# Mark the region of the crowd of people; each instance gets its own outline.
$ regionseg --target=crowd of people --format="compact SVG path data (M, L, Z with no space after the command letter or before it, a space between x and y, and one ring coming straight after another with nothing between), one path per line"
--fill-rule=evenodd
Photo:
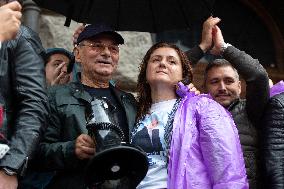
M148 170L143 180L134 188L145 189L208 189L212 188L221 189L280 189L284 188L284 144L283 140L284 118L284 86L283 81L270 87L268 74L259 61L225 41L218 24L221 20L216 17L210 17L203 23L202 38L200 44L185 52L175 45L163 42L155 44L147 51L141 63L137 83L137 97L121 90L110 81L117 70L119 58L119 45L123 45L125 41L121 35L105 24L83 26L74 31L74 51L70 52L62 48L44 49L37 34L21 24L21 5L18 1L10 2L0 0L0 159L0 189L42 189L133 188L133 183L118 181L107 181L91 185L85 181L85 172L91 159L96 156L98 145L88 133L86 126L86 110L94 98L105 99L115 108L112 114L125 137L125 143L138 147L148 159ZM200 94L192 84L192 68L206 53L210 53L219 58L209 62L204 72L204 86L207 94ZM240 96L242 91L240 77L246 82L246 96L242 100ZM73 72L75 63L80 65L80 72Z

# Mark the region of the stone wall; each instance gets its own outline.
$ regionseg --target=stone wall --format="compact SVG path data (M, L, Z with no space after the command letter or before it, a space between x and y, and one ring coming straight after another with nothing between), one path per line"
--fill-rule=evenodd
M142 58L145 54L152 44L151 36L149 33L135 32L118 32L124 37L126 44L121 46L120 51L120 57L118 70L114 78L120 88L129 91L133 91L136 85L136 82L139 69L138 68ZM61 47L72 51L73 47L72 40L72 36L74 31L80 24L72 21L70 27L64 27L65 17L57 15L52 15L44 14L40 16L39 26L39 35L45 48L57 47Z
M134 92L136 84L139 69L139 65L143 56L153 43L150 33L136 32L118 32L123 36L125 40L125 45L122 45L120 49L120 57L118 70L113 79L116 81L118 86L122 89L127 91ZM39 26L39 34L43 44L44 48L60 47L65 48L71 51L73 50L72 37L73 33L80 24L72 21L70 27L64 27L65 17L57 15L51 14L44 14L40 16ZM204 91L202 87L203 81L203 72L206 64L204 62L198 64L194 69L194 78L193 83L199 90Z

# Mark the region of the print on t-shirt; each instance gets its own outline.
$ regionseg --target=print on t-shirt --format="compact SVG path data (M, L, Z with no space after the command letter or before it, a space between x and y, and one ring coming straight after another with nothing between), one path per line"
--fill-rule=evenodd
M165 132L164 128L164 124L166 123L168 115L167 112L164 116L160 117L157 114L153 113L151 115L147 115L144 119L143 121L138 124L138 127L132 139L132 143L139 146L147 153L149 164L151 166L159 164L165 164L166 162L165 153L164 132Z

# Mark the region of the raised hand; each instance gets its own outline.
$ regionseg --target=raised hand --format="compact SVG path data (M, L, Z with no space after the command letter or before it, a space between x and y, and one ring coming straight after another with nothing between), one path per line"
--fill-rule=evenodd
M213 29L216 25L217 24L221 21L221 19L217 17L213 17L211 16L203 23L202 38L201 42L199 46L203 51L203 52L207 52L212 46L212 33Z
M67 63L64 62L62 63L57 67L56 68L53 74L53 78L50 84L51 86L53 85L64 84L69 82L70 78L70 74L67 73L67 67L65 70L62 68L65 68L67 64Z
M21 10L22 8L20 4L16 1L14 1L12 2L7 4L0 7L0 40L1 42L7 40L14 39L19 29L21 22L20 20L22 16Z
M210 52L211 54L216 55L221 55L223 53L223 49L222 49L225 43L224 40L222 33L219 27L216 25L213 30L213 41L214 45L211 51Z
M85 25L84 24L80 26L75 30L75 31L73 35L73 45L75 46L77 42L77 40L81 32L85 29Z

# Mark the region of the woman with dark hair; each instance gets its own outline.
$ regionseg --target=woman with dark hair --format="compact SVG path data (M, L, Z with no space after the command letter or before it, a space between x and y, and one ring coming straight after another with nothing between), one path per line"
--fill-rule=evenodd
M137 188L148 188L193 189L226 188L243 189L248 188L244 163L237 130L231 117L225 109L207 95L203 95L195 96L195 94L187 91L187 88L183 84L188 85L192 80L192 74L189 61L184 53L175 45L164 43L158 43L151 47L146 54L142 62L140 73L138 77L138 106L137 123L132 135L132 143L141 147L147 154L149 161L149 169L147 175Z

